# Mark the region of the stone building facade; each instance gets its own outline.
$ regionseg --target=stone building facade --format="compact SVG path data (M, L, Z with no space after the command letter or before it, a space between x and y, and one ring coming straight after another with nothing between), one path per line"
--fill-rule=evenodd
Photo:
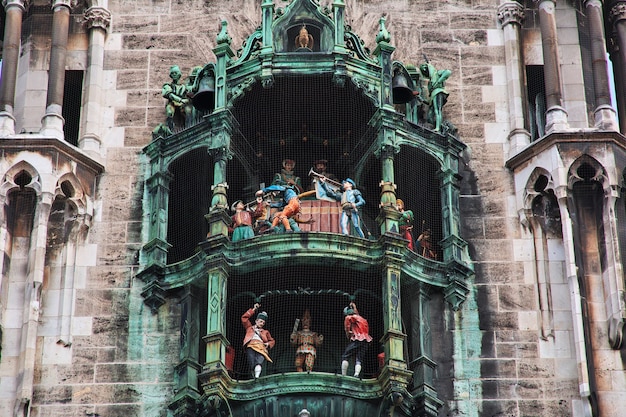
M449 0L445 1L281 0L4 0L2 14L2 67L0 83L0 271L0 416L296 416L304 408L313 416L622 416L626 407L624 266L626 257L626 210L624 186L626 163L626 2L615 0ZM302 214L316 223L299 225L301 232L261 234L235 241L230 208L237 199L250 203L289 157L307 189L310 178L322 181L314 160L325 160L341 186L349 176L367 201L360 213L365 237L344 235L340 229L341 203L300 192ZM277 340L261 375L252 379L245 360L241 314L256 303L269 312L267 327ZM373 341L357 378L343 374L340 365L345 344L342 309L352 301L369 321ZM312 372L296 372L289 340L294 318L304 317L304 306L324 338ZM431 246L416 240L427 228L432 234ZM406 221L413 227L412 248L407 246ZM397 198L413 213L412 220L402 215Z

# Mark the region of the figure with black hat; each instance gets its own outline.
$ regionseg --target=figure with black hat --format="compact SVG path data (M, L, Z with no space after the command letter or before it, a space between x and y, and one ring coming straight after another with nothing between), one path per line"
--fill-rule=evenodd
M365 237L360 225L361 221L359 212L359 208L365 205L365 201L360 191L356 189L356 184L352 179L348 178L342 181L343 192L338 192L327 186L324 177L320 177L320 183L326 192L327 195L341 202L342 212L340 220L341 230L342 234L350 236L349 221L351 221L354 232L361 238Z
M346 336L350 341L342 355L341 372L343 376L347 375L347 371L349 366L349 358L355 357L354 377L359 377L362 367L362 363L369 344L373 339L369 334L369 325L367 320L360 315L354 302L350 302L349 306L344 308L344 328Z
M310 175L312 176L311 186L310 186L309 190L316 190L316 184L318 181L317 177L324 177L333 181L337 181L336 176L331 173L327 172L328 166L328 161L324 159L320 159L313 162L313 166L310 171ZM315 175L311 175L312 172Z
M246 331L243 342L244 349L245 349L249 365L252 370L254 378L259 378L262 370L262 366L265 361L273 362L269 356L268 351L275 346L275 341L268 330L264 329L268 317L267 313L263 311L257 314L254 324L250 323L250 318L256 313L260 306L260 303L255 303L253 307L245 312L241 318L242 323Z

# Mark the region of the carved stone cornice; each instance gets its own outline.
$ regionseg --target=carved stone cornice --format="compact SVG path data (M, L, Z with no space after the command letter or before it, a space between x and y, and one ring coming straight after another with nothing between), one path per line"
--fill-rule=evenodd
M95 6L91 7L85 11L84 16L88 29L99 28L106 30L109 28L111 21L111 13L108 9L99 6Z
M609 17L612 24L616 24L618 21L625 20L626 18L626 2L620 2L611 7L609 14Z
M498 19L502 27L504 27L509 24L516 24L521 25L525 17L523 7L520 3L516 2L508 2L501 5L498 10Z

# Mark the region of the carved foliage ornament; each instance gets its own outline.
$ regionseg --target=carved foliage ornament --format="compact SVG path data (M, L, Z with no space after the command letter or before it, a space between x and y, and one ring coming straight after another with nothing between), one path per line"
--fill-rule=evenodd
M84 16L86 22L89 29L95 28L99 28L107 30L110 25L111 19L111 15L110 11L105 8L101 7L91 7L85 11Z
M613 24L617 23L618 21L626 19L626 2L619 2L610 9L610 14L609 12L610 19Z
M509 24L521 24L523 21L525 16L522 5L516 2L509 2L500 6L498 12L498 19L503 27Z

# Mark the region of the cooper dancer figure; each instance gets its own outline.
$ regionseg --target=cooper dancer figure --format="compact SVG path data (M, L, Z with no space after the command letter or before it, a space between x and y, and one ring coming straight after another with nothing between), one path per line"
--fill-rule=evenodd
M343 376L347 375L347 371L349 366L349 360L353 355L355 358L354 377L358 377L362 368L362 363L369 344L373 340L369 333L369 328L368 321L359 314L355 303L351 302L348 307L344 307L344 327L345 333L350 342L342 355L341 371Z
M273 362L269 356L268 350L274 347L275 341L272 337L269 331L263 328L266 322L268 317L267 313L263 311L258 314L254 325L251 324L250 319L256 312L260 306L260 303L255 303L253 308L249 309L242 315L241 320L246 332L243 342L247 357L250 367L253 371L254 378L259 378L262 370L262 366L265 361Z

